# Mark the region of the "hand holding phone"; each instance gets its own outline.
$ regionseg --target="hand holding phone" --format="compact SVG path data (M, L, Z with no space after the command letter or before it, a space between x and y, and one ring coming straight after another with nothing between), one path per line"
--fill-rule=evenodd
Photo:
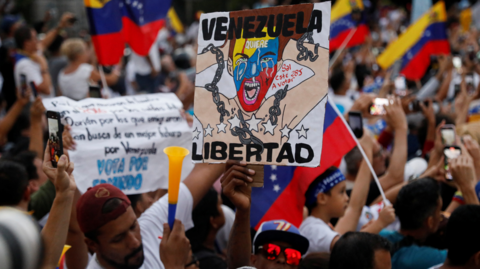
M56 168L59 159L63 154L63 145L62 138L63 126L60 120L60 114L55 111L47 111L48 128L49 132L48 143L49 147L52 166Z
M363 121L361 113L357 111L350 111L348 114L348 120L350 127L357 138L361 138L363 135Z
M454 159L458 158L461 154L461 148L457 146L446 146L444 149L444 161L445 167L444 165L445 171L445 177L448 181L452 181L453 179L449 166L449 159Z
M372 105L371 105L369 110L371 115L385 115L386 111L385 112L384 106L385 106L389 104L389 100L385 98L375 98Z

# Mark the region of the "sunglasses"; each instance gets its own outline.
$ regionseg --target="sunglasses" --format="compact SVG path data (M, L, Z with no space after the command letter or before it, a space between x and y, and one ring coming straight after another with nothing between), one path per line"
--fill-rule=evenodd
M291 248L287 248L276 245L271 243L267 243L262 246L259 246L258 249L263 249L264 254L268 260L272 260L272 261L277 259L281 252L283 252L286 260L286 263L290 265L298 266L301 259L301 255L300 251Z

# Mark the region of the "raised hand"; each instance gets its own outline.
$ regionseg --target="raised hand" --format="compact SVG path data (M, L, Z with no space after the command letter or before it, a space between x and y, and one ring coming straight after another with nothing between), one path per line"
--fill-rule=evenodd
M221 180L222 187L224 195L227 196L237 209L242 210L249 210L251 203L251 187L247 184L253 182L252 176L255 174L255 170L247 169L245 166L248 164L246 162L242 162L230 160L227 163L226 171L223 176Z
M164 223L163 237L160 246L160 258L166 269L183 269L188 260L188 255L191 247L188 239L185 234L185 230L184 226L181 221L176 219L173 226L173 230L171 232L168 223Z
M52 165L50 157L50 147L48 143L44 153L43 170L47 176L53 183L56 189L57 194L58 193L70 191L74 192L76 189L76 185L74 177L72 173L74 169L74 163L69 161L68 157L66 155L62 155L58 161L56 169Z

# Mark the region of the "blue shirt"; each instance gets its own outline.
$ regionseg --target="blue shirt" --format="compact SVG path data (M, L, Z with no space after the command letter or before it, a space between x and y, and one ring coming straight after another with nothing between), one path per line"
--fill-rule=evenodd
M445 261L447 254L447 250L441 250L430 247L424 246L419 246L413 243L413 245L406 247L401 248L393 255L392 259L392 269L427 269L431 267L442 263ZM393 244L394 244L402 240L405 237L399 233L395 231L391 231L381 230L380 235L384 237L388 240Z

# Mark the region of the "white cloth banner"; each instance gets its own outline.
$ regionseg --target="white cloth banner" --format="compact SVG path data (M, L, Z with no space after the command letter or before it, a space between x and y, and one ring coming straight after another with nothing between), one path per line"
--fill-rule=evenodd
M74 174L78 189L83 193L90 187L103 183L113 184L127 194L135 194L168 188L168 159L162 150L167 146L181 146L190 150L191 144L191 130L186 121L181 115L182 104L175 94L167 93L154 94L103 99L89 98L77 102L65 97L50 98L43 101L45 109L60 112L63 124L69 124L72 128L71 134L76 142L76 150L69 152L70 158L75 164ZM193 167L190 154L183 161L182 180L189 174Z

